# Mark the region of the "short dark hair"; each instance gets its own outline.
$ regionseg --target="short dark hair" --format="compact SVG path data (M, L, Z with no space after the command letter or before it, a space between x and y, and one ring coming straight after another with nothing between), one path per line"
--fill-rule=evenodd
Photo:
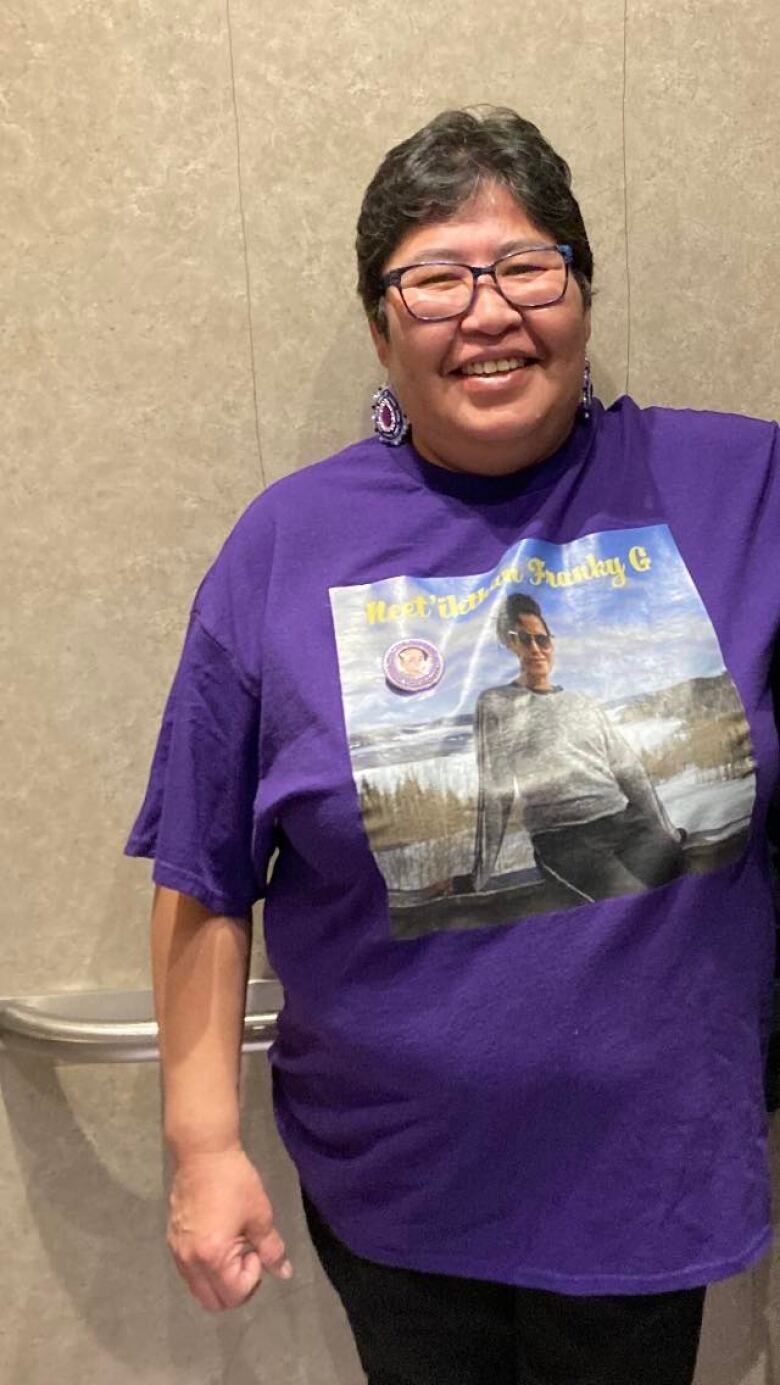
M477 191L482 182L495 181L505 185L532 220L559 243L569 244L573 252L572 272L579 284L586 307L590 302L594 260L580 209L572 192L570 168L534 125L506 107L481 106L469 109L445 111L387 153L366 189L357 224L358 291L369 319L385 332L386 324L380 280L384 264L404 234L413 226L451 218Z
M507 596L498 613L496 624L496 633L501 643L508 646L510 632L515 629L519 620L524 616L532 616L538 618L544 626L545 633L552 635L538 603L533 597L523 592L511 592Z

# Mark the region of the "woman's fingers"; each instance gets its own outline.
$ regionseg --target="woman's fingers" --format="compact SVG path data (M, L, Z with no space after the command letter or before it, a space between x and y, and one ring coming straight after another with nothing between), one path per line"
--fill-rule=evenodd
M267 1224L261 1221L254 1220L247 1225L246 1233L249 1240L255 1248L263 1269L282 1279L292 1278L293 1269L287 1257L285 1243L273 1225L269 1228Z
M176 1265L194 1297L208 1311L216 1312L239 1306L260 1287L263 1269L260 1257L256 1250L241 1240L222 1247L214 1243L200 1251L194 1244L181 1254L173 1252Z
M194 1297L207 1311L218 1311L239 1306L259 1287L265 1270L285 1280L293 1276L284 1243L274 1225L273 1210L256 1170L240 1149L222 1153L194 1156L178 1166L171 1191L168 1243L179 1270Z
M203 1265L194 1262L186 1263L173 1251L173 1258L177 1269L191 1294L204 1309L210 1312L217 1312L222 1311L225 1305L213 1285L210 1271Z
M241 1305L259 1288L262 1280L262 1266L257 1252L245 1243L231 1249L228 1257L212 1279L212 1285L223 1309L230 1309Z

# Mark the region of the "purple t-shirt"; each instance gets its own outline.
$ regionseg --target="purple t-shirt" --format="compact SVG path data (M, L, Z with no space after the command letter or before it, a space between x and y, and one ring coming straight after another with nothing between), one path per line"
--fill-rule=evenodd
M370 439L272 485L244 513L198 592L141 811L126 851L155 858L154 878L223 913L242 914L264 894L267 952L286 994L271 1059L277 1126L307 1190L336 1234L356 1252L379 1262L578 1294L654 1292L700 1284L740 1271L767 1247L770 1222L762 1071L771 1011L773 927L765 828L779 757L768 677L780 614L780 473L776 425L739 417L638 407L628 398L577 423L564 448L542 464L507 478L477 478L427 464L408 443L394 450Z

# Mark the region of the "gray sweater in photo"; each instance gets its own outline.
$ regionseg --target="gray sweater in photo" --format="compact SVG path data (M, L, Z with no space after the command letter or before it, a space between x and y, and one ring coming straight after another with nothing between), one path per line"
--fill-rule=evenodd
M483 692L476 705L475 726L479 781L474 889L481 890L493 872L516 796L521 802L524 826L530 836L587 823L622 812L630 802L672 836L676 836L640 760L592 697L558 688L536 693L515 682Z

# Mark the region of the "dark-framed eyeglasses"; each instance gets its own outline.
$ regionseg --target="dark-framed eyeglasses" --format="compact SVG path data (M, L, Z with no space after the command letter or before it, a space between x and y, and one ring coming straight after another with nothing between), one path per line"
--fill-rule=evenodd
M447 261L431 261L402 266L388 272L379 280L383 293L390 287L397 287L406 310L419 321L441 321L463 316L470 311L476 294L479 278L486 275L492 278L495 288L512 308L534 309L549 306L561 300L566 292L574 252L569 245L544 244L520 249L500 257L490 265L475 266Z
M552 636L547 633L532 633L525 630L510 630L509 633L510 638L518 643L524 648L530 648L532 644L536 645L538 649L544 652L548 651L551 647L552 643Z

